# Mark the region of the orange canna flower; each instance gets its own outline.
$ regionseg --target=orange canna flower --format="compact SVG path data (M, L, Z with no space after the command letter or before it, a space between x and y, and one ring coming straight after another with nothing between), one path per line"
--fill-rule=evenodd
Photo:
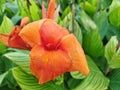
M19 34L21 30L24 26L26 24L28 24L26 23L30 20L28 19L30 18L26 17L22 19L21 24L20 26L15 26L12 30L10 34L0 34L0 41L1 41L7 46L14 48L25 49L29 50L32 48L25 42L24 42L18 34Z
M69 33L67 29L63 28L60 26L53 20L55 15L54 13L56 13L54 9L55 0L50 0L50 2L48 8L48 13L44 7L43 3L42 6L42 11L43 17L44 19L37 21L31 23L26 25L21 31L19 34L20 37L32 47L31 51L30 52L30 59L31 57L30 64L31 73L39 79L39 84L40 84L53 80L58 76L66 72L73 71L78 71L86 75L90 74L89 73L89 69L86 60L84 52L81 46L74 35Z

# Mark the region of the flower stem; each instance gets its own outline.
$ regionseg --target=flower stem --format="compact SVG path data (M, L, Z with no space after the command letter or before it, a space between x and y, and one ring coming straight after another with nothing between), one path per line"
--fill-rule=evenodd
M108 67L105 72L105 75L109 75L108 74L110 70L110 68Z

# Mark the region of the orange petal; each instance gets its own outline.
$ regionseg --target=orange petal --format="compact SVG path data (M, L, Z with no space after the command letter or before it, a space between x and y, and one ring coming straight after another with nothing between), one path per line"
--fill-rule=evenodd
M55 6L55 4L56 0L50 0L48 8L47 18L52 19L54 18Z
M64 50L68 55L71 59L72 61L72 65L70 69L70 71L78 71L86 75L90 74L89 73L89 71L85 56L84 52L81 46L73 34L72 34L65 36L61 41L61 46L60 46L62 50Z
M9 35L5 34L0 34L0 41L7 46L9 46L8 43L8 41Z
M61 27L56 23L52 20L50 19L48 19L45 21L44 22L41 26L40 31L41 39L44 46L48 49L53 49L57 48L59 42L62 37L68 34L68 31L65 29L64 29Z
M19 35L20 37L32 47L37 44L41 42L40 37L39 30L41 26L41 25L44 21L45 19L37 21L36 21L26 25L21 31Z
M71 64L71 61L66 54L66 53L60 50L53 50L49 51L44 48L43 46L38 45L36 46L31 50L30 54L31 60L30 64L30 68L33 74L34 75L39 79L39 83L41 84L47 82L51 80L53 80L58 76L66 72L68 72L66 71L70 68Z
M18 37L19 31L20 33L21 27L19 26L15 26L9 36L8 43L9 46L14 48L25 49L30 50L31 48L28 44L23 41L19 35Z
M42 3L42 18L47 18L47 12L44 6L44 3Z
M24 25L28 23L29 19L30 18L26 17L21 20L21 25L19 26L24 27Z

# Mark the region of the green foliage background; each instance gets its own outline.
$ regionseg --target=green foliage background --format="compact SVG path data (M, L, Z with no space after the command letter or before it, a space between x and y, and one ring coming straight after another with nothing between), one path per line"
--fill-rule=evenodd
M0 90L120 90L120 41L119 43L120 37L120 0L57 0L56 5L60 5L60 10L59 15L56 20L57 23L63 27L67 28L68 29L70 33L74 33L78 39L79 43L81 43L86 55L86 58L90 69L90 73L87 77L78 72L69 72L64 74L64 75L57 77L55 81L51 81L41 85L38 84L38 80L31 74L29 66L30 59L29 56L29 51L15 49L7 47L2 43L0 41ZM19 25L22 18L26 16L30 17L30 22L31 22L42 19L41 12L41 4L43 1L45 2L45 6L48 7L48 2L49 0L0 0L0 33L8 33L10 32L14 25Z

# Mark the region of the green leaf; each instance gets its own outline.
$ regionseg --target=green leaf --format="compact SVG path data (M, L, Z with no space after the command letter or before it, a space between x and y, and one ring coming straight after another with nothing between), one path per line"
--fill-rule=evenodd
M73 29L72 20L72 13L70 12L63 18L64 19L60 21L60 25L63 27L67 28L70 32L73 32L80 43L82 44L82 32L80 27L77 21L75 19L74 22L74 31L71 29Z
M37 5L36 5L34 0L29 0L30 3L29 3L25 0L19 0L18 3L20 10L21 16L24 17L28 16L31 20L32 21L39 20L41 16L40 16L39 12L40 14L40 10Z
M111 71L109 75L110 81L109 90L119 90L120 88L120 69L117 69L113 70L112 73Z
M89 3L87 0L86 2L84 2L80 3L81 8L85 10L88 14L93 15L97 10L97 8Z
M2 15L5 10L5 6L6 0L0 0L0 15L1 13Z
M4 72L6 73L0 74L0 87L2 83L8 73L9 72Z
M63 20L70 11L70 6L66 7L66 8L62 14L61 19Z
M6 34L10 32L12 29L14 25L12 21L6 16L4 16L3 21L0 28L0 33Z
M111 24L115 26L119 29L120 29L120 6L116 8L110 13L109 18Z
M34 0L30 0L31 5L30 6L30 10L32 17L33 21L41 19L40 18L40 14L41 16L40 10L36 4Z
M76 17L77 21L81 24L82 24L84 28L88 31L95 30L97 29L97 27L94 21L92 20L91 19L83 10L79 10L80 8L77 9Z
M88 63L90 71L90 74L84 79L82 81L78 83L79 82L75 83L78 85L74 85L75 87L72 86L72 82L70 85L69 83L69 88L70 86L71 90L107 90L109 83L109 79L104 76L103 74L96 65L93 61L89 56L86 56ZM74 88L71 88L72 87Z
M78 40L81 45L82 43L82 31L78 23L76 22L78 21L74 21L74 26L75 32L74 32L76 37Z
M119 47L117 51L117 49L118 41L116 36L113 36L113 38L112 36L110 40L105 47L105 56L109 65L110 68L120 68L120 49Z
M1 41L0 43L0 54L4 53L5 52L7 47L3 44L2 43Z
M112 3L109 8L110 9L109 12L110 13L115 9L120 6L120 0L112 0Z
M109 27L107 14L106 11L100 11L102 12L98 12L96 16L95 21L98 27L98 29L100 33L102 40L104 38L107 33Z
M96 58L97 57L102 56L103 55L104 47L103 49L103 44L101 39L100 34L98 30L93 30L87 33L83 36L83 47L86 53L91 56Z
M18 12L18 6L16 4L6 3L6 7L12 12L15 14Z
M26 72L28 73L32 73L30 71L30 61L29 54L28 53L18 52L12 52L4 54L4 56L13 62Z
M30 74L28 74L23 71L19 68L18 67L13 69L13 74L17 82L20 86L22 90L64 90L61 85L56 85L52 82L48 82L44 84L40 85L38 84L38 80L33 76Z
M77 71L73 72L70 72L71 76L76 79L84 79L86 76L81 73Z

